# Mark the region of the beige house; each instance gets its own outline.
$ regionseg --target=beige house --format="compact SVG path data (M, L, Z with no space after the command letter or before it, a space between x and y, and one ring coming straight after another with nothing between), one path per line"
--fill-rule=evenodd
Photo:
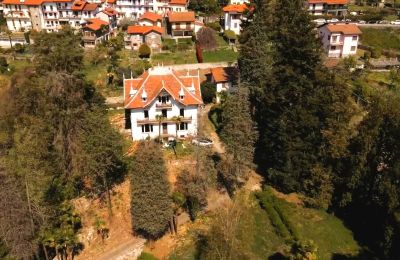
M195 33L195 13L193 12L172 12L168 14L168 25L167 23L168 29L168 34L173 38L188 38L192 37Z
M162 25L162 16L158 14L151 12L147 12L138 18L139 25L146 26L156 26L161 27Z

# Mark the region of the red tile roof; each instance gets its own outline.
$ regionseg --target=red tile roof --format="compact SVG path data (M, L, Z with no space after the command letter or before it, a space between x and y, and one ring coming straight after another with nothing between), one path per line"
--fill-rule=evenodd
M232 67L218 67L216 68L212 68L211 70L211 74L215 81L216 82L227 82L231 81L232 83L236 77L238 72L236 68Z
M116 0L107 0L107 3L111 4L115 4L116 2Z
M170 0L169 4L178 5L185 5L187 4L187 0Z
M156 33L162 34L164 33L164 29L160 27L156 26L142 26L135 25L131 26L128 26L127 31L128 34L138 34L145 35L153 31L154 32L158 32Z
M94 11L98 8L98 4L94 3L86 3L83 9L85 11Z
M231 12L242 13L247 10L248 10L248 6L245 4L230 4L232 5L228 5L223 8L223 11L226 12Z
M197 71L190 71L186 73L179 73L167 67L157 67L145 72L138 78L134 79L128 79L124 80L124 107L129 109L144 108L150 106L162 90L167 92L178 102L185 106L192 105L203 105L200 88L200 78ZM144 91L147 95L147 99L143 102L142 95ZM182 90L184 94L184 98L180 100L180 93ZM130 95L131 89L137 92L131 97ZM157 72L161 70L161 73Z
M6 4L23 5L40 5L45 1L43 0L26 0L21 2L20 0L4 0L2 4Z
M358 34L356 35L362 34L361 30L359 28L356 24L326 24L328 25L323 25L327 27L328 31L329 31L332 33L340 33L348 35L349 34Z
M84 27L94 31L100 30L102 26L110 25L109 24L109 23L98 18L91 18L93 19L88 19L87 21L88 23Z
M325 3L331 5L337 4L341 4L346 5L344 4L349 4L350 1L348 0L308 0L308 3L311 4L323 4Z
M86 2L83 0L76 0L73 4L71 8L71 10L75 11L79 11L83 10L83 9L85 6Z
M194 22L195 20L195 13L191 11L189 12L171 12L168 14L168 18L170 22Z
M139 20L149 20L153 22L156 22L160 20L160 21L162 20L162 16L152 12L146 12L141 16L140 15Z
M118 13L115 9L111 8L105 8L102 12L109 16L116 16Z

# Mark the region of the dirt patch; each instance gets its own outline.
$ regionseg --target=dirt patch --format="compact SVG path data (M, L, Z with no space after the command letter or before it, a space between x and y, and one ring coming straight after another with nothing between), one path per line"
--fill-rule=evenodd
M272 190L275 196L279 198L283 199L288 202L291 203L295 204L299 206L304 206L304 204L303 200L302 200L300 195L295 193L285 194L276 190L277 189L272 188Z

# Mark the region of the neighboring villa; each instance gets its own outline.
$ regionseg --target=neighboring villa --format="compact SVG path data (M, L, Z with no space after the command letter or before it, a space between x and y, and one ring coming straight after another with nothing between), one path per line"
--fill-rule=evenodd
M192 12L172 12L168 14L168 20L167 18L168 24L167 22L168 34L173 38L191 38L194 34L195 36L195 13L191 11Z
M307 0L306 3L306 7L309 13L309 14L316 15L330 15L339 16L346 15L348 10L348 8L349 0Z
M216 103L220 103L221 99L221 93L223 92L227 92L231 91L234 83L235 83L237 75L238 72L236 68L232 67L219 67L215 68L211 68L211 81L216 87Z
M229 5L228 5L223 8L224 14L224 30L232 30L237 35L239 35L241 30L241 23L243 18L243 14L247 9L248 11L248 6L246 5L246 1L234 0L232 0Z
M117 18L118 12L114 9L110 7L108 7L96 14L96 17L100 19L109 23L111 29L113 29L117 28Z
M82 27L82 45L85 47L93 48L97 44L100 42L103 42L108 40L110 36L111 31L110 28L109 23L98 18L91 18L93 19L88 19L86 24Z
M160 137L165 141L177 138L184 138L197 135L198 119L198 109L203 105L200 87L200 74L198 70L178 72L168 67L158 66L150 69L137 78L124 79L124 105L126 110L127 122L127 127L131 128L133 140L140 140Z
M318 27L318 34L321 39L323 47L329 58L337 58L346 57L350 55L355 55L357 51L359 37L362 32L361 31L356 24L326 24Z
M135 25L133 26L129 26L127 30L127 36L125 37L126 47L134 50L138 50L140 46L145 42L151 49L156 50L160 50L161 48L162 41L161 41L164 30L163 28L156 26L145 26Z
M165 16L170 12L183 12L187 11L188 4L187 0L117 0L115 4L115 9L120 13L119 19L125 17L130 18L137 19L145 13L148 12L154 12L163 16Z
M151 12L147 12L138 18L139 25L146 26L156 26L161 27L162 25L162 19L163 19L161 15Z

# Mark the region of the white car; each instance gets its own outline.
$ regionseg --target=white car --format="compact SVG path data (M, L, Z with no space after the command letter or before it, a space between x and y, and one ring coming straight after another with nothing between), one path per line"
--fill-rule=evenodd
M312 21L315 22L318 26L321 25L325 24L327 21L324 19L322 18L318 18L320 19L316 19Z
M333 18L329 20L326 21L329 23L335 23L339 22L339 20L335 18Z
M391 21L390 24L395 25L400 25L400 20L394 20L396 21Z
M205 147L212 147L213 145L213 141L207 138L196 138L192 140L192 144Z
M366 24L366 21L362 20L359 20L358 23L361 24Z

